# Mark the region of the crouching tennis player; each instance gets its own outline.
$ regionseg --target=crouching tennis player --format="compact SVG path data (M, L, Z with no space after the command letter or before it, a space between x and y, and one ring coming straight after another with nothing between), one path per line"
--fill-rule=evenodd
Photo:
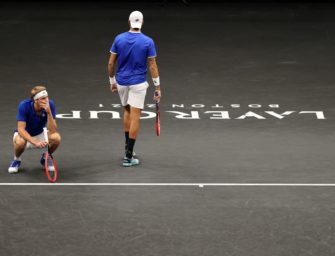
M50 154L54 152L60 144L61 139L60 135L57 131L55 103L51 100L49 100L48 93L44 86L35 86L31 91L31 98L24 100L19 104L17 116L17 130L14 131L13 141L14 147L14 159L10 164L8 171L10 173L17 173L21 164L21 156L25 149L41 149L46 147L48 143L45 140L42 128L47 127L48 131L49 147ZM39 163L44 166L45 161L42 154L42 156Z

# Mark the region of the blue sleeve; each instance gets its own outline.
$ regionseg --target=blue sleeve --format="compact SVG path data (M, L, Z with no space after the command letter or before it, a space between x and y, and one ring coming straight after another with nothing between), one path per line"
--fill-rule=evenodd
M116 53L117 54L118 53L117 48L117 38L116 38L113 43L111 48L110 49L111 54L112 53Z
M53 118L56 119L56 108L54 103L51 99L49 103Z
M149 44L148 53L148 57L156 57L157 54L156 51L155 45L153 40L150 40Z
M25 106L26 106L25 104L21 102L19 105L18 110L17 117L17 121L22 121L27 122L27 114Z

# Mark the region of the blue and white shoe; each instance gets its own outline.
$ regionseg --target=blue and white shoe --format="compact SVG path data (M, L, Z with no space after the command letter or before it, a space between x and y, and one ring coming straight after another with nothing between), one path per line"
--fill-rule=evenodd
M133 158L137 158L137 156L135 152L136 151L133 151L132 156ZM123 160L126 160L127 159L126 155L126 151L125 153L125 157L124 155Z
M50 172L53 172L55 170L52 162L52 159L48 158L48 168ZM44 167L45 165L45 161L44 154L43 152L41 159L40 160L40 164Z
M129 167L139 165L139 159L132 157L131 159L126 157L125 158L123 161L123 166L125 167Z
M12 174L13 173L17 173L21 164L21 161L17 160L13 160L10 164L9 169L8 167L8 172Z

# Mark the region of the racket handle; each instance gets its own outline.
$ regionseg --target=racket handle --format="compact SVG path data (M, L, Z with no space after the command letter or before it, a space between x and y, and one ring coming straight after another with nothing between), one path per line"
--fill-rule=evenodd
M46 127L43 128L43 132L45 140L45 141L49 143L48 136L48 131Z
M157 91L155 91L154 94L155 97L159 96L159 92ZM155 101L156 105L157 107L159 102L158 100L157 100Z

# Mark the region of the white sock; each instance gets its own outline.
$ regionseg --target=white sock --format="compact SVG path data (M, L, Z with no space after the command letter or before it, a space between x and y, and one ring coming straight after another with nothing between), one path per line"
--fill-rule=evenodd
M21 157L16 157L14 154L14 160L22 161Z

